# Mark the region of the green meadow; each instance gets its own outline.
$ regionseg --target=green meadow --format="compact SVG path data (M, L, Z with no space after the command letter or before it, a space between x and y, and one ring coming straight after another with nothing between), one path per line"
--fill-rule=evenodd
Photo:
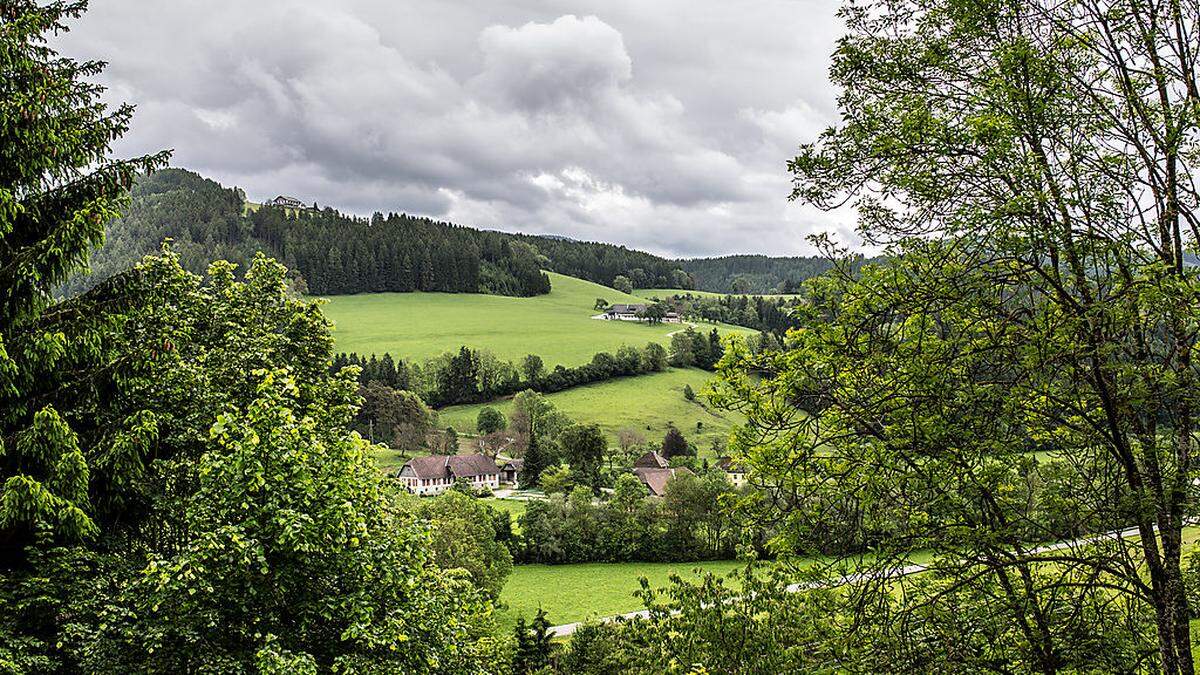
M677 324L650 325L634 322L593 320L595 299L602 298L611 303L637 303L645 300L601 285L550 272L552 291L547 295L525 298L475 294L424 293L385 293L327 297L322 311L333 321L336 350L364 354L389 352L395 357L421 361L455 349L462 345L489 350L500 358L516 362L528 354L540 355L549 369L556 365L573 366L588 362L597 351L614 351L622 345L641 347L651 341L669 344L670 334L682 328ZM721 331L751 334L747 329L721 325ZM712 324L700 324L701 330L710 330Z
M633 594L640 589L639 577L646 577L653 588L667 586L672 573L688 579L696 568L722 575L742 566L739 561L710 561L687 563L594 563L563 565L517 565L501 593L501 602L507 606L498 613L499 629L507 633L521 616L529 620L535 616L539 607L545 610L552 625L556 625L606 617L643 609L642 602Z
M650 440L659 440L666 433L668 422L674 423L689 440L697 444L704 455L716 437L725 437L733 427L744 423L744 417L739 414L716 409L703 400L700 391L714 375L698 369L672 369L659 373L619 378L546 395L556 406L577 422L598 424L613 439L622 428L634 429ZM511 398L505 398L490 403L448 407L439 411L439 427L453 426L460 434L474 434L477 416L485 405L494 406L507 415L511 410ZM683 393L685 385L690 385L697 394L695 402L686 400Z

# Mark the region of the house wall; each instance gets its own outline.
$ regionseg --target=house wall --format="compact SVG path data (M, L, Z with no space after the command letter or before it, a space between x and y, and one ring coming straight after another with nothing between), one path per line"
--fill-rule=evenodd
M442 478L424 479L402 473L400 479L409 491L420 496L432 496L441 494L454 485L455 478ZM475 488L487 487L494 490L499 488L499 473L470 477L470 485Z

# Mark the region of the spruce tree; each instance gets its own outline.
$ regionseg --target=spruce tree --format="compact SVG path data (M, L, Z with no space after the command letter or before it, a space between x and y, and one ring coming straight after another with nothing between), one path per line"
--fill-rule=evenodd
M549 621L544 610L539 607L537 614L530 627L531 637L531 650L532 658L529 664L533 672L549 666L552 647Z
M518 618L514 631L515 645L512 669L514 674L522 675L531 671L530 665L533 660L532 642L530 633L525 620L523 616Z
M531 419L529 425L529 441L525 453L523 467L520 480L523 485L533 486L538 484L542 473L549 465L548 458L539 441L535 421Z
M67 31L66 22L83 14L85 3L9 0L0 4L0 169L0 495L0 569L19 561L35 527L72 540L94 530L88 506L89 467L68 420L43 401L33 401L29 390L37 384L38 372L55 368L67 344L59 332L30 330L28 326L50 302L54 289L85 264L91 250L103 241L106 223L119 214L135 176L166 164L167 152L118 162L109 158L111 144L126 133L134 108L126 104L111 108L101 100L105 87L89 82L104 70L100 61L81 62L60 56L48 43L49 37Z
M661 445L661 454L668 459L689 454L689 449L687 441L679 429L672 425L668 428Z

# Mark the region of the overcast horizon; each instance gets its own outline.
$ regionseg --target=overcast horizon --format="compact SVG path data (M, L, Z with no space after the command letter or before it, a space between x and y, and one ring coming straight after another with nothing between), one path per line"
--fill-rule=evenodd
M836 120L835 92L827 77L829 58L841 29L833 3L816 0L716 3L493 2L480 6L420 0L349 0L331 8L290 0L145 3L111 0L96 4L57 44L68 56L108 60L109 99L138 105L131 131L115 148L118 157L174 148L173 164L244 189L254 202L285 194L365 216L375 211L421 214L467 226L609 242L673 257L700 257L731 254L812 255L809 234L827 232L858 248L851 213L827 213L786 201L791 188L786 166L797 146Z

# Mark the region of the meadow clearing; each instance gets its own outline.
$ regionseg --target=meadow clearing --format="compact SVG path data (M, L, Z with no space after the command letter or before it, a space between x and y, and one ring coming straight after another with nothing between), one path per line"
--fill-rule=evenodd
M645 576L653 588L667 586L671 574L678 574L686 579L693 575L693 570L698 569L723 575L745 564L737 561L708 561L676 563L591 563L564 565L517 565L501 593L501 601L506 606L498 612L498 629L510 632L518 617L524 616L527 621L535 616L539 607L545 610L552 625L602 618L643 609L642 601L633 595L640 587L639 578Z
M633 429L649 440L661 440L669 423L674 423L688 440L696 444L703 456L712 455L709 451L714 440L726 437L732 428L743 423L746 418L738 413L715 409L699 394L714 374L698 369L671 368L664 372L618 378L550 394L546 397L576 422L598 424L614 443L618 431L625 428ZM511 398L507 397L489 403L454 406L439 410L439 427L453 426L460 434L474 434L479 411L486 406L496 407L507 416L512 408ZM684 386L690 386L697 394L696 400L688 401L684 396Z
M595 299L602 298L611 303L639 303L645 300L595 283L549 272L553 288L549 294L528 298L475 294L427 293L381 293L325 297L324 314L333 321L336 351L384 354L419 362L465 345L490 351L500 358L517 362L528 354L538 354L550 369L556 365L575 366L588 362L599 351L615 352L622 345L641 347L652 340L667 345L672 332L682 329L682 325L593 320ZM753 334L747 329L725 325L715 325L724 333ZM716 324L697 324L701 330L709 330Z

